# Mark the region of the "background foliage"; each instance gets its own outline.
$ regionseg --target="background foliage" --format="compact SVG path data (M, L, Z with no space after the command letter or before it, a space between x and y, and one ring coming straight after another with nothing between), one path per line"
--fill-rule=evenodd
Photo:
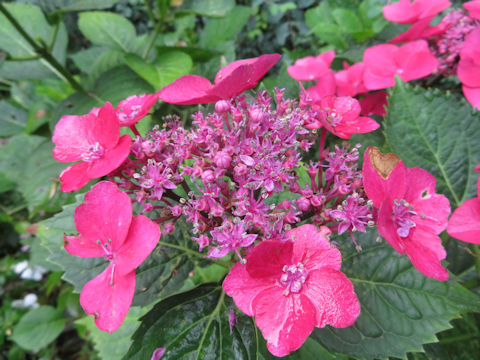
M72 257L63 250L61 234L75 232L72 214L84 196L60 193L58 175L63 167L52 158L51 132L57 121L65 114L83 114L108 100L115 105L129 95L156 92L183 74L194 73L212 79L220 66L236 59L277 52L284 57L262 82L261 88L285 87L289 96L298 96L299 86L285 71L297 58L333 49L338 53L333 68L340 69L343 62L361 61L364 48L387 40L405 29L402 25L387 23L380 10L387 0L298 0L214 0L22 0L0 3L13 16L13 21L0 13L0 267L0 357L11 359L41 358L60 359L147 359L156 348L169 345L164 358L270 359L263 340L251 319L241 314L218 286L227 270L204 259L191 242L187 225L177 226L175 233L161 239L160 246L137 271L137 285L134 303L121 329L113 334L101 333L78 305L78 294L84 283L104 269L105 261ZM345 258L342 269L353 282L362 306L362 313L355 325L348 329L317 328L301 349L287 359L408 358L471 359L479 352L480 336L480 312L480 258L477 247L464 245L445 236L451 280L444 284L424 277L390 247L377 242L375 231L358 238L364 250L356 253L348 240L336 239ZM390 92L388 113L380 129L371 134L353 136L351 142L377 146L400 155L408 166L421 166L437 176L437 189L449 198L453 209L475 194L476 177L472 168L480 163L480 115L461 99L457 81L439 81L433 89L424 80L411 84L398 83ZM163 115L178 113L186 124L195 107L182 107L161 103L137 126L144 134L153 124L161 124ZM26 259L31 273L45 268L41 281L27 278L14 266ZM228 312L235 311L238 321L231 331L228 325ZM37 294L37 308L23 301L26 294ZM330 145L338 140L328 137Z

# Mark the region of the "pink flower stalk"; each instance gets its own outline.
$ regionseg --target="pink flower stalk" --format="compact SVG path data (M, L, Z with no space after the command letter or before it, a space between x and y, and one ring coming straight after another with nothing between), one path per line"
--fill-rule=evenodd
M465 96L471 105L480 109L480 27L474 30L466 37L465 42L460 53L460 61L458 65L458 71L457 69L458 76L463 85L463 91Z
M465 2L463 5L464 8L469 11L469 16L472 18L476 19L480 19L480 0L472 0L474 1Z
M231 297L242 312L255 318L255 322L266 340L269 351L276 356L284 356L300 347L315 327L324 327L328 324L335 327L347 327L354 323L360 312L360 306L352 284L340 270L341 264L341 255L338 249L330 245L327 237L330 231L324 226L318 231L314 225L303 225L285 233L292 241L271 241L265 240L255 247L246 258L246 266L239 262L232 268L223 283L223 289Z
M52 139L56 146L53 150L53 157L60 162L67 162L82 161L64 169L60 175L60 180L62 184L61 190L65 192L75 191L83 187L89 180L101 177L108 174L120 166L129 155L131 139L129 135L120 136L120 126L114 110L111 104L107 102L102 108L93 110L90 114L79 116L69 115L63 116L56 125Z
M361 107L356 99L346 96L344 97L328 96L321 99L319 103L319 118L321 123L326 129L342 139L349 139L353 133L367 133L375 130L380 126L377 122L370 118L360 116ZM306 125L307 128L315 128L311 126Z
M296 60L294 65L288 67L287 70L290 76L294 79L298 81L311 81L319 79L323 75L328 71L331 64L335 56L335 51L331 50L321 54L316 57L310 56Z
M150 109L154 106L158 99L159 93L155 94L144 94L139 96L135 95L129 97L119 103L116 109L117 116L120 124L120 126L124 126L129 127L134 125L149 113Z
M415 23L419 20L435 16L442 11L449 7L452 3L448 0L415 0L412 2L409 0L400 0L400 1L383 7L383 13L385 18L391 22L409 24Z
M395 85L395 75L398 75L404 81L408 81L421 78L429 75L437 68L438 62L429 49L428 44L425 40L418 40L399 47L391 44L382 44L371 47L365 50L364 55L365 72L364 73L364 83L367 89L372 90L384 89Z
M245 91L253 88L257 86L258 82L281 57L279 54L267 54L259 57L235 61L222 68L217 74L213 86L207 78L194 75L190 75L182 76L171 84L165 87L158 93L161 100L168 103L184 105L214 103L220 100L227 100L235 97Z
M133 298L135 287L135 268L139 266L152 251L155 247L161 235L159 227L145 216L139 215L132 218L132 206L128 195L121 191L112 182L102 181L95 185L86 193L84 203L76 208L74 218L79 236L64 235L64 246L66 251L73 255L86 258L95 257L104 257L109 263L108 267L95 278L86 283L80 295L80 303L85 312L95 317L95 323L100 330L112 333L120 327L130 307Z
M375 207L379 209L377 221L379 232L394 249L402 254L407 254L412 263L420 272L429 277L442 281L448 280L448 272L442 266L440 261L447 256L439 235L447 226L447 220L450 213L449 201L444 195L436 194L435 189L436 179L425 170L418 168L406 168L403 162L394 154L382 154L376 147L370 147L365 151L363 170L363 181L366 194L372 200Z
M449 220L447 229L447 233L451 236L462 241L476 244L480 244L480 177L477 181L477 197L467 200L454 211ZM479 171L478 167L475 171Z

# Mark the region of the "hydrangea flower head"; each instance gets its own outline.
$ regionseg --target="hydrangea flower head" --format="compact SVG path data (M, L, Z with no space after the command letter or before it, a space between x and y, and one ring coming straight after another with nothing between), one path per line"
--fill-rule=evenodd
M379 232L394 249L402 254L407 254L413 265L426 276L442 281L448 280L448 273L442 266L440 261L447 256L439 235L447 226L447 220L450 213L450 207L448 199L443 195L435 193L436 179L424 169L416 168L406 168L402 161L394 154L383 154L376 148L370 147L365 151L363 170L365 192L375 207L379 208L377 223Z
M155 247L161 235L159 227L149 219L141 214L132 218L132 207L131 202L127 194L121 191L112 182L102 181L95 185L85 196L85 202L76 208L74 218L79 236L64 235L64 247L67 252L78 257L104 257L109 263L108 267L96 277L85 284L80 295L80 303L86 313L94 315L96 324L99 329L110 333L118 329L122 323L130 307L133 298L135 287L135 268L139 266L152 251Z
M281 57L279 54L266 54L259 57L235 61L224 67L217 74L213 86L209 80L203 77L195 75L189 75L183 76L164 88L158 93L161 100L168 103L186 105L197 104L214 103L220 100L228 100L240 94L244 91L251 89L257 86L258 82Z
M60 180L62 184L61 190L65 192L78 190L85 185L88 181L108 174L120 166L129 155L131 139L129 135L120 136L120 126L114 109L108 101L104 106L98 109L93 109L89 114L81 116L67 115L62 117L56 125L52 139L56 146L53 150L53 157L60 162L67 162L82 161L64 169L60 175Z
M267 341L268 350L275 356L284 356L300 347L315 327L323 327L328 324L335 327L347 327L354 323L360 312L360 306L352 284L340 270L341 264L341 256L339 250L331 246L327 237L330 230L323 226L319 232L314 225L303 225L285 233L293 241L273 241L265 240L255 247L246 258L246 266L239 262L233 267L223 283L223 289L234 301L241 311L250 316L254 316L256 324Z

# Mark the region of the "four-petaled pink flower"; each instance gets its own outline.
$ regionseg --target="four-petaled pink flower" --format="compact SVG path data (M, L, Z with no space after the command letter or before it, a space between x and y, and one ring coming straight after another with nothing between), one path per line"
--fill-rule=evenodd
M129 135L120 136L120 126L114 109L108 101L104 106L98 109L93 109L89 114L81 116L67 115L62 117L55 128L52 140L56 145L53 151L53 157L60 162L67 162L82 161L64 169L60 175L60 180L62 184L61 190L65 192L75 191L83 187L89 180L105 176L120 166L130 153L131 139Z
M296 60L294 65L288 67L287 70L290 76L294 79L298 81L311 81L316 80L323 76L326 73L331 71L329 67L335 56L335 51L328 51L321 54L316 57L310 56Z
M438 67L438 61L433 55L429 49L428 44L425 40L418 40L399 47L392 44L381 44L366 49L364 53L364 57L363 61L365 65L364 76L364 83L367 89L372 90L384 89L395 85L395 75L398 75L404 81L408 81L424 77L432 73Z
M124 126L129 127L135 124L149 113L150 109L154 106L158 99L159 93L155 94L144 94L139 96L135 95L130 96L119 103L116 109L116 112L120 126Z
M235 61L222 68L217 74L213 86L207 78L195 75L189 75L183 76L164 88L159 93L159 98L163 101L169 103L185 105L212 103L222 100L227 100L235 97L245 91L253 88L257 86L258 82L281 57L279 54L266 54L259 57Z
M373 201L374 206L379 209L377 223L378 231L395 250L402 254L407 254L413 265L426 276L442 281L448 280L448 272L442 266L440 261L447 256L439 235L447 226L447 220L450 213L450 207L448 199L443 195L435 193L436 179L424 169L418 168L406 168L401 160L394 154L382 154L376 147L369 147L364 154L363 177L364 188L369 199Z
M269 351L276 356L284 356L300 347L315 327L323 327L328 324L335 327L347 327L354 323L360 312L360 306L352 284L340 270L341 264L341 255L338 249L330 245L327 236L329 231L325 226L318 231L314 225L303 225L286 233L293 241L274 241L264 240L252 250L246 258L246 266L239 262L232 268L223 283L223 290L233 298L239 309L249 316L255 316L255 322L266 340Z
M462 241L476 244L480 244L480 177L477 181L477 197L467 200L454 211L449 220L447 230L448 234L453 237ZM478 166L475 171L479 171Z
M409 0L401 0L395 3L384 6L382 10L385 18L390 21L398 23L411 24L426 18L432 18L452 4L449 0L415 0L412 2Z
M93 257L104 257L109 263L108 267L96 277L85 284L80 295L80 303L85 312L94 316L97 327L101 330L111 333L120 327L130 307L133 298L135 287L135 270L154 249L161 235L159 226L143 215L132 217L132 207L131 202L127 194L121 191L112 182L102 181L95 185L85 196L85 202L76 208L74 216L78 236L64 235L64 246L66 251L75 256L88 258Z

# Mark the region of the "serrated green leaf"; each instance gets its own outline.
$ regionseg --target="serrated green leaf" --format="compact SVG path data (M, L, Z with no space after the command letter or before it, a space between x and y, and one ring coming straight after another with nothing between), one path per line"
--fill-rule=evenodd
M48 24L41 10L38 6L14 3L3 4L11 14L19 23L26 32L33 38L39 38L48 44L51 38L53 27ZM38 60L20 61L6 61L0 69L0 76L9 79L40 78L52 76L54 74L63 79L63 76L49 63L43 59ZM0 14L0 47L11 55L17 57L27 57L37 55L31 46L11 24L3 14ZM52 49L52 54L59 63L64 64L66 57L66 48L68 41L68 37L65 26L61 23L57 34L55 43Z
M132 342L130 338L140 324L139 319L149 309L133 306L132 306L126 316L120 328L111 334L98 329L94 322L94 318L91 316L87 316L75 321L75 324L86 327L88 334L88 338L92 340L100 358L103 360L118 360L127 352Z
M178 10L177 14L181 16L186 15L197 15L211 17L222 17L228 14L235 6L235 0L186 0Z
M375 244L377 234L375 230L368 233L355 235L364 250L356 253L349 245L351 255L343 259L342 270L352 282L361 305L361 314L353 326L344 329L328 328L314 330L311 337L319 342L329 350L369 359L393 357L406 358L406 352L423 351L422 344L438 341L435 334L451 327L449 322L463 312L480 310L480 297L463 288L453 279L444 283L424 276L413 267L407 257L398 253L387 244Z
M179 51L167 51L159 54L158 55L153 63L148 63L138 55L134 54L127 54L125 58L127 65L146 81L150 83L156 90L160 90L163 87L169 84L178 78L189 73L193 65L190 56L183 52Z
M236 317L237 321L230 335L228 318L230 309L233 309L233 302L225 294L218 285L204 285L190 291L167 298L159 303L141 319L142 323L133 336L133 343L124 359L130 360L151 358L153 351L160 347L165 347L166 351L161 360L176 359L223 359L227 360L236 359L257 359L257 334L252 319L237 312Z
M123 16L109 12L95 11L97 12L85 12L80 14L78 24L80 30L86 38L96 45L105 46L127 52L134 51L136 34L135 28L131 22Z
M454 97L432 89L415 88L398 80L394 88L390 90L389 104L386 117L385 130L388 145L405 163L409 167L420 167L426 169L437 178L437 191L446 195L455 207L459 206L463 201L474 196L476 192L476 177L472 169L480 163L480 114L473 111L471 106L464 101L460 102Z
M42 306L30 311L22 317L19 323L14 327L11 339L21 347L27 350L37 350L43 348L57 338L57 337L62 331L65 325L66 319L62 316L61 312L50 306Z

